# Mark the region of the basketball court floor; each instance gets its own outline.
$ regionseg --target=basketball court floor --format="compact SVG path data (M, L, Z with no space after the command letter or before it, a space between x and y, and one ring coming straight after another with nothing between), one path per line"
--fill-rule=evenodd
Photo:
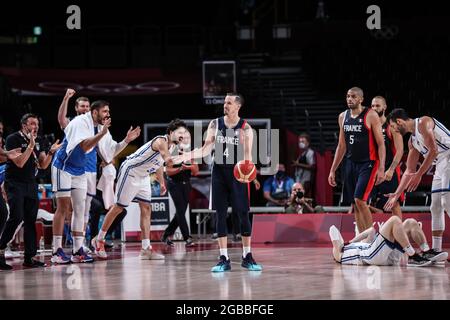
M14 265L14 271L0 271L0 300L16 299L73 300L117 299L182 300L243 300L352 299L397 300L395 299L433 299L446 300L450 299L450 269L447 262L445 266L414 268L404 266L392 267L360 266L341 266L333 261L330 247L319 245L255 245L253 249L255 260L264 266L263 272L249 272L240 266L241 249L239 244L230 244L229 252L232 262L232 271L215 275L209 271L218 258L217 242L204 240L192 248L186 249L183 242L176 242L173 249L156 242L152 244L157 251L166 254L166 261L138 260L140 243L127 243L110 252L109 260L86 264L61 265L38 269L23 269L20 259L8 261ZM49 255L40 257L49 263Z

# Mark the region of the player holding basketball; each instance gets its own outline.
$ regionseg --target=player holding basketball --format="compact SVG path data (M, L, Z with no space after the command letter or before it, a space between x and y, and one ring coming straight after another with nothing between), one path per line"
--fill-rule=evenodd
M251 154L253 138L253 131L247 121L239 117L239 111L244 103L243 97L237 93L228 93L225 98L224 105L224 116L213 120L209 123L206 140L202 147L174 158L175 161L187 161L193 158L202 158L209 155L214 147L215 152L212 173L212 204L217 213L217 229L220 254L219 262L210 271L215 272L222 272L231 270L231 264L227 249L227 226L226 222L229 196L231 196L232 206L239 218L243 245L242 266L251 271L262 271L262 266L255 261L251 252L251 225L249 215L248 183L239 183L235 178L233 172L234 167L239 160L238 155L244 156L244 160L252 160Z
M335 171L345 156L346 157L345 166L344 196L355 204L354 208L355 212L355 219L358 230L361 232L371 227L373 222L372 217L367 201L374 185L377 185L384 181L385 159L386 152L382 132L381 123L378 114L370 108L362 106L363 96L363 90L357 87L354 87L348 90L346 98L349 109L341 113L338 118L340 129L339 140L335 155L328 179L329 184L334 187L336 186L335 177Z

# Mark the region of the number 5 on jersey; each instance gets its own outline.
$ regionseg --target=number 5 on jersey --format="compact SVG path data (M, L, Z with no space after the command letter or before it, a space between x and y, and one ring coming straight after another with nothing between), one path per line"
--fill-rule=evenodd
M349 138L349 143L352 144L354 143L354 135L350 135Z

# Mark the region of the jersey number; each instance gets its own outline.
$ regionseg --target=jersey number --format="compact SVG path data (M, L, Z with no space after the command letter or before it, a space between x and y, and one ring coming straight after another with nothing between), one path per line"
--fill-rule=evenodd
M226 149L224 151L223 155L228 158L229 154L228 147L226 147Z
M350 135L349 138L349 143L352 144L354 143L354 135Z

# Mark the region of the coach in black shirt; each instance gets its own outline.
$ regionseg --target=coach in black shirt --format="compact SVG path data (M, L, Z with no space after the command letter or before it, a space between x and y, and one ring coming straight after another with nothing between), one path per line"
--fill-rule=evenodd
M175 215L164 232L160 240L170 246L174 246L174 243L169 239L174 233L179 226L186 246L192 246L194 245L186 219L185 214L189 201L189 197L191 189L190 179L192 175L197 175L199 170L198 165L192 162L192 159L190 164L182 163L181 165L172 167L171 168L167 167L166 169L168 184L168 190L174 202L176 210ZM191 139L190 134L187 130L183 142L179 146L180 151L188 151L191 147Z
M32 114L25 114L21 120L21 130L10 135L6 139L5 149L9 150L21 148L22 154L12 159L8 160L6 168L5 179L5 187L10 209L10 214L3 232L0 239L0 267L3 269L11 269L11 266L4 264L4 251L7 245L12 239L18 226L23 220L25 249L24 256L24 261L23 265L27 267L35 267L46 266L41 262L33 259L37 252L35 223L39 205L38 194L38 186L35 178L38 169L46 169L50 163L53 155L60 146L57 141L52 145L48 154L41 150L40 141L37 135L39 124L37 116Z

